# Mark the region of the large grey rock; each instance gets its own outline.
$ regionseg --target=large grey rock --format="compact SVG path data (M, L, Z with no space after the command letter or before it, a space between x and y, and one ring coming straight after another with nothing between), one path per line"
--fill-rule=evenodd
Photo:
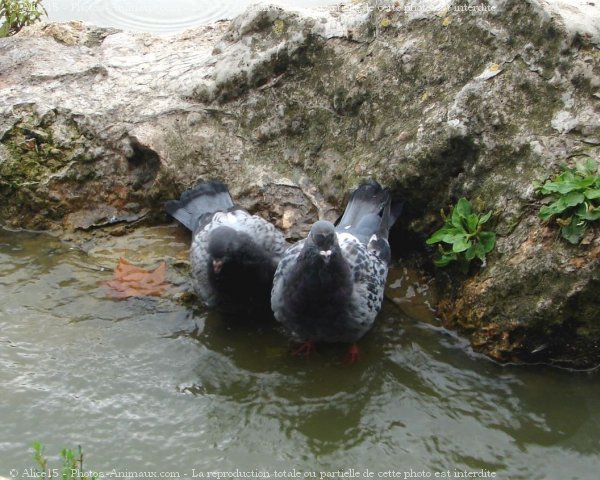
M0 40L0 202L0 217L7 225L64 230L113 228L161 216L161 201L173 197L200 177L222 179L231 185L232 194L248 209L261 212L296 237L318 216L332 219L346 192L363 177L374 176L406 200L402 231L396 236L421 241L439 225L439 210L465 195L485 209L493 209L499 241L485 268L466 277L456 273L439 275L442 290L440 312L445 325L462 330L478 349L500 360L546 361L582 368L600 361L598 299L600 241L595 227L581 247L568 246L536 218L538 203L531 182L550 173L561 163L585 155L600 158L600 9L587 1L500 0L487 2L488 11L478 11L481 2L430 0L368 7L365 3L323 11L286 12L278 8L252 9L239 18L165 38L100 29L78 23L41 25L29 28L13 38ZM399 241L396 252L409 251L412 243Z

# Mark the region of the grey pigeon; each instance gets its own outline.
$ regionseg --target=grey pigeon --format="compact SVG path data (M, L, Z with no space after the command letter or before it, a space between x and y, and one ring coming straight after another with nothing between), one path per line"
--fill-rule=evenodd
M382 304L390 256L388 234L398 212L391 212L391 197L389 191L381 187L377 182L371 180L362 184L353 192L343 215L336 226L326 221L318 221L313 225L307 238L295 244L286 251L276 270L271 298L271 306L276 319L283 324L295 339L306 343L297 351L308 353L313 347L315 342L336 342L353 343L360 339L372 326ZM350 360L356 360L357 350L353 344L349 350Z
M195 188L182 194L180 200L169 201L165 205L166 211L193 232L190 256L193 284L194 288L206 305L225 313L238 314L270 314L270 294L274 272L287 246L284 236L270 223L258 216L252 215L234 204L226 186L218 181L200 182Z

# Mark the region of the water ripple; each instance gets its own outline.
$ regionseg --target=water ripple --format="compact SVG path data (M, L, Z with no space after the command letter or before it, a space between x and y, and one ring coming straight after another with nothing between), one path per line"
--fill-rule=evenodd
M242 1L216 2L204 0L84 0L75 2L71 0L49 0L45 5L51 20L65 20L80 19L97 25L114 27L132 31L143 31L164 34L182 31L189 28L214 22L221 19L231 18L242 11L246 5L253 3Z

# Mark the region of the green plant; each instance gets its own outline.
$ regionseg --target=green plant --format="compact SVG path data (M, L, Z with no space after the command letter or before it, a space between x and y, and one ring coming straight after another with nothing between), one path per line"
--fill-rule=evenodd
M535 182L534 187L537 193L548 196L551 203L540 207L539 218L545 221L549 221L554 218L560 229L561 236L572 244L580 243L591 222L600 219L600 176L598 172L598 164L596 160L589 158L587 160L576 163L574 169L566 165L561 166L561 172L553 176L542 184Z
M473 213L471 203L462 197L452 209L448 217L442 210L441 214L445 221L444 226L435 232L426 240L427 244L447 244L450 248L439 245L439 256L434 261L436 266L443 267L454 261L458 262L463 271L467 270L470 262L477 257L484 263L487 254L495 247L496 237L494 232L484 230L484 225L491 217L492 211L483 214Z
M5 37L16 33L21 30L24 26L32 24L41 19L42 15L48 15L40 0L0 0L0 37Z
M47 458L45 456L43 451L44 449L43 445L39 442L35 441L32 445L34 452L34 459L37 465L41 468L42 472L46 472L49 470Z
M81 446L78 446L77 456L73 450L65 448L61 449L60 454L61 464L60 468L50 468L48 460L44 453L44 447L41 443L36 441L32 445L34 452L34 460L38 466L37 473L39 478L53 478L59 475L62 480L95 480L96 475L90 476L85 473L83 467L83 452Z

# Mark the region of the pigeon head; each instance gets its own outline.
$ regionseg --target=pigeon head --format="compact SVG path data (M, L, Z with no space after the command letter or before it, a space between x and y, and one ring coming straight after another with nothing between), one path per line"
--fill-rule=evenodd
M212 262L212 268L215 274L218 274L226 263L234 258L241 246L241 240L237 231L232 228L225 226L221 226L216 228L210 233L207 250Z
M338 245L334 225L327 221L317 221L312 227L308 237L325 263L329 263L333 252Z

